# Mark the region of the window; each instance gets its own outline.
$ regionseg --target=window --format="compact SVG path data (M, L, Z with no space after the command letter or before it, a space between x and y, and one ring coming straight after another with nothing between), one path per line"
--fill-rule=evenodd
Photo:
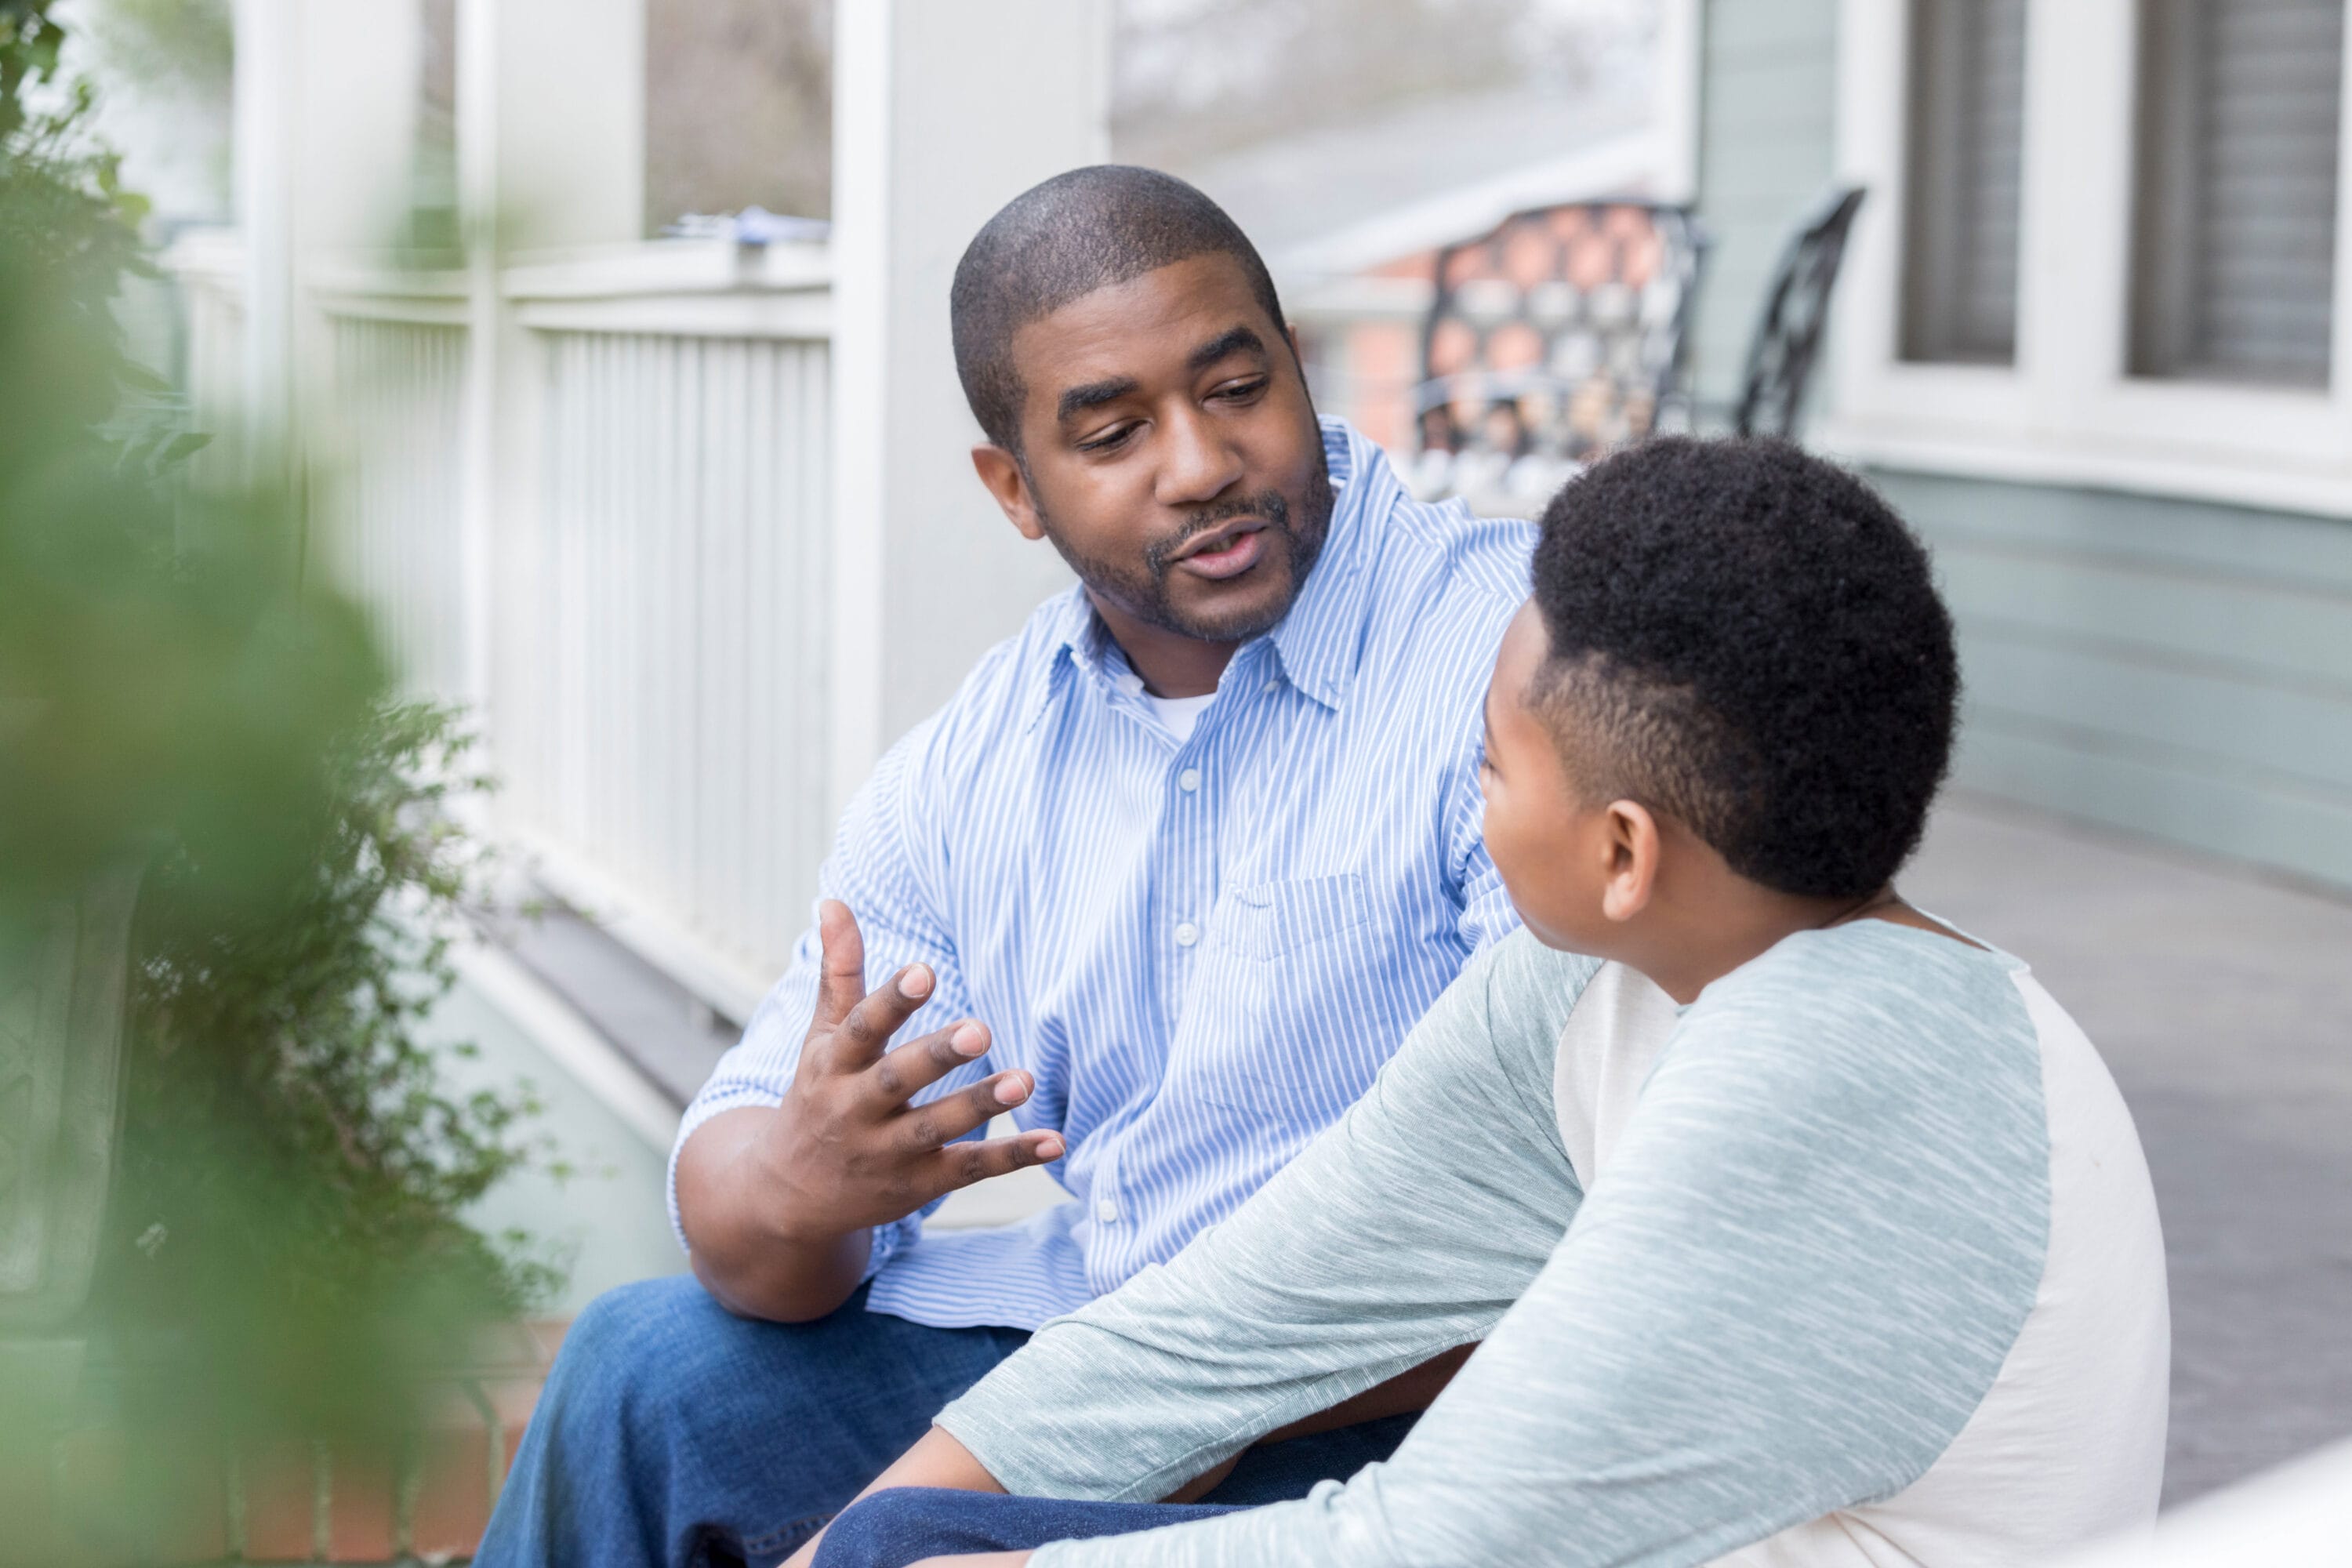
M2024 74L2026 0L1911 0L1901 312L1901 356L1910 361L2011 363L2015 351Z
M2128 368L2137 376L2325 387L2330 372L2344 6L2341 0L2141 0Z

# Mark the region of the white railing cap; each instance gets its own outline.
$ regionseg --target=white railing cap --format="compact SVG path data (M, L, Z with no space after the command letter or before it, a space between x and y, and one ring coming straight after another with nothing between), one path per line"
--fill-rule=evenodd
M677 238L521 255L501 273L501 289L509 299L519 300L585 300L699 294L807 291L829 288L831 270L829 247L823 243L799 242L742 247L722 239Z

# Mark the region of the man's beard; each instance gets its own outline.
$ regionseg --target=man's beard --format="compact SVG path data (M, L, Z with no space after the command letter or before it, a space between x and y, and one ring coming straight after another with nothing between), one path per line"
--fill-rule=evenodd
M1295 602L1326 541L1335 502L1326 461L1319 448L1296 518L1286 498L1274 489L1216 503L1192 515L1174 535L1148 548L1141 569L1086 555L1073 547L1039 506L1038 515L1046 535L1087 588L1147 624L1194 640L1215 643L1238 643L1264 634L1278 624ZM1278 603L1221 620L1185 615L1171 601L1167 581L1176 555L1197 538L1241 517L1262 518L1267 544L1285 551L1288 563L1288 590Z

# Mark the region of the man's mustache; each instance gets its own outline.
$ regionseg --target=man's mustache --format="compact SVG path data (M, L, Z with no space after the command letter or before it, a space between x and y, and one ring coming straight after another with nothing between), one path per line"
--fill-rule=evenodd
M1153 544L1147 552L1147 561L1155 576L1164 573L1172 561L1194 540L1241 517L1263 518L1273 531L1287 533L1289 529L1286 500L1276 491L1269 490L1254 497L1241 497L1210 506L1189 517L1174 535Z

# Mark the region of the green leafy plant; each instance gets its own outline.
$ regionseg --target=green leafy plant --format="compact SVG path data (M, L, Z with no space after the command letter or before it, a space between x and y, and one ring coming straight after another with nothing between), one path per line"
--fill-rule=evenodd
M482 786L450 710L397 701L359 605L307 569L300 508L286 494L206 494L181 481L179 463L203 438L181 429L166 388L128 357L111 310L123 279L151 270L137 228L143 210L83 132L90 92L59 78L63 32L47 0L0 0L0 942L31 926L96 878L128 865L142 869L122 1156L89 1327L110 1349L135 1426L208 1443L221 1432L389 1437L406 1421L416 1371L462 1359L476 1329L524 1309L553 1279L518 1237L485 1237L464 1222L465 1206L539 1149L526 1135L535 1105L525 1092L452 1094L418 1025L452 983L448 947L482 890L482 865L448 809L453 797ZM33 1417L0 1393L0 1432Z
M519 1235L488 1239L461 1222L462 1209L534 1152L519 1136L536 1106L526 1095L446 1093L437 1056L418 1042L417 1027L455 981L447 949L482 898L483 860L446 809L452 794L488 787L464 766L467 742L446 707L390 704L333 742L322 761L331 808L312 826L305 875L276 903L224 910L213 897L200 849L176 843L152 869L138 930L137 1034L102 1310L129 1342L199 1351L154 1358L152 1386L180 1414L337 1432L396 1429L404 1415L409 1374L464 1356L471 1330L519 1312L556 1281Z

